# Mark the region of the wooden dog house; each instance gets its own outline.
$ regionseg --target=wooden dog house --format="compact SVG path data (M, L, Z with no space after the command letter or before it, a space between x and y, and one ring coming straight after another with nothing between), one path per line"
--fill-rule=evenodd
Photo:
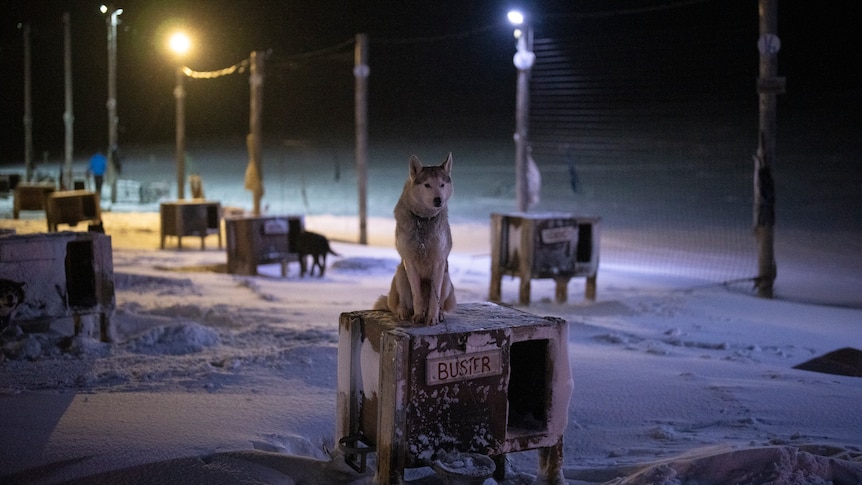
M25 330L45 330L54 322L61 319L73 319L76 333L99 333L101 340L111 341L110 319L115 307L115 298L111 238L103 234L90 232L68 232L0 236L0 279L8 280L23 285L24 298L11 313L10 323Z

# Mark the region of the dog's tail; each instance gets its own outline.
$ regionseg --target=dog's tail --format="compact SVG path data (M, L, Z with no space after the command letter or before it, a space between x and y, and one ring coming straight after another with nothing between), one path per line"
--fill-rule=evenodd
M373 310L378 310L391 311L388 305L388 295L384 294L379 297L376 301L373 307Z
M340 257L341 255L333 251L330 246L328 240L326 243L326 252L335 256Z

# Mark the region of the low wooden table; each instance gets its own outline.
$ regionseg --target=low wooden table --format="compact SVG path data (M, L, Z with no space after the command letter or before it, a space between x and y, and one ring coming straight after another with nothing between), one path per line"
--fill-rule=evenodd
M180 200L172 202L164 202L160 204L161 232L161 248L165 249L165 241L167 236L176 236L178 241L178 247L182 249L182 236L197 236L201 238L201 249L205 248L205 237L215 233L218 237L218 247L222 249L221 222L221 207L219 201L193 200Z

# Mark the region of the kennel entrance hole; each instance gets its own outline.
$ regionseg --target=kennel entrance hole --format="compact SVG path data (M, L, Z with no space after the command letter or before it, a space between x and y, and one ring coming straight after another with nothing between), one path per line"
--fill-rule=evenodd
M510 376L508 390L508 400L507 435L539 432L543 432L547 430L549 388L550 384L548 377L549 340L544 339L512 342L510 349Z
M92 241L71 241L67 243L65 263L65 272L68 303L69 307L91 307L97 305L96 284L96 278L94 262L94 251Z

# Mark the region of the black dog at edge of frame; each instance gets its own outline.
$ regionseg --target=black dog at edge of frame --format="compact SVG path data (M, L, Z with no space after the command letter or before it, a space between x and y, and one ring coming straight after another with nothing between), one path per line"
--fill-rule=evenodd
M320 234L308 231L303 231L298 234L296 241L296 251L298 254L300 265L300 277L304 277L307 270L311 277L314 272L314 268L317 267L319 271L318 277L323 277L325 272L327 254L331 254L335 256L341 256L332 250L326 237ZM312 256L312 264L310 270L307 265L307 256Z

